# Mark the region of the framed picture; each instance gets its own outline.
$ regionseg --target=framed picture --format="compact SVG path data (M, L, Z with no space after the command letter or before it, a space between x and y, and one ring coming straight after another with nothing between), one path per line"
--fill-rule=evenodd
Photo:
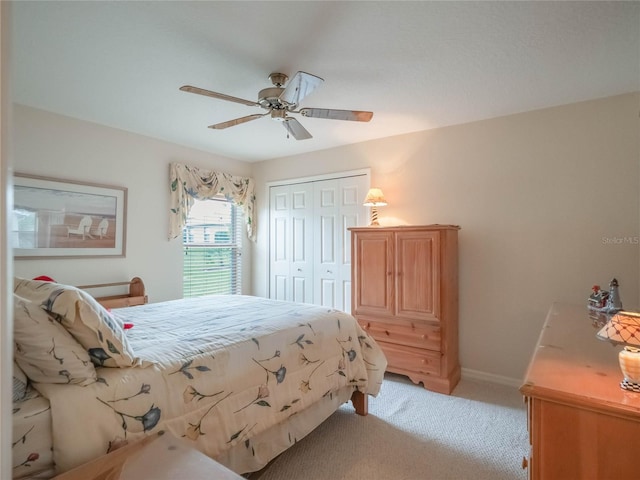
M21 174L15 173L14 178L14 203L11 221L11 241L15 259L47 258L96 257L103 256L124 257L126 244L126 212L127 192L126 188Z

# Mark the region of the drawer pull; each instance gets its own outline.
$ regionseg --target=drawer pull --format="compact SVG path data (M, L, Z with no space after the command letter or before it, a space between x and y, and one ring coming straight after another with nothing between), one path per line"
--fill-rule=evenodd
M388 330L385 330L385 333L388 337L390 335Z

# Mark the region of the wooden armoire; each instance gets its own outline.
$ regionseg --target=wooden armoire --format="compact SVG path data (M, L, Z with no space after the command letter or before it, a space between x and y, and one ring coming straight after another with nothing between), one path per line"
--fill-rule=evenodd
M351 227L352 267L352 314L382 348L388 360L388 371L408 376L415 383L422 382L425 388L447 394L451 392L461 377L458 356L458 289L457 240L459 227L452 225L428 225L422 226L372 227Z

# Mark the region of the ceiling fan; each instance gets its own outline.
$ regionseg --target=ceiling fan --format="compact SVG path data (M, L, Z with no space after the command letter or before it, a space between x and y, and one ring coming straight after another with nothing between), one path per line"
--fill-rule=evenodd
M274 86L263 89L258 93L258 101L256 102L235 97L187 85L180 87L181 91L197 94L250 106L256 106L268 111L266 113L254 114L215 124L208 127L214 129L223 129L251 121L269 115L275 120L281 122L287 131L297 140L313 138L297 119L288 114L299 114L306 117L367 122L371 120L373 113L368 111L343 110L316 108L304 108L297 110L300 103L304 98L315 90L324 80L319 77L299 70L287 84L288 76L281 73L272 73L268 76Z

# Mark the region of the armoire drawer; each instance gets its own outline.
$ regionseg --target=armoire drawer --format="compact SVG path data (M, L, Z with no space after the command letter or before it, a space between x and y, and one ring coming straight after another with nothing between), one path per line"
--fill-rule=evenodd
M433 375L440 376L441 356L439 352L395 345L390 343L379 341L378 344L382 349L388 361L388 365L387 370L391 372L402 373L409 371L421 374Z
M381 322L358 317L358 321L363 329L377 341L381 341L431 350L440 352L441 348L441 340L440 327L438 326L407 324Z

